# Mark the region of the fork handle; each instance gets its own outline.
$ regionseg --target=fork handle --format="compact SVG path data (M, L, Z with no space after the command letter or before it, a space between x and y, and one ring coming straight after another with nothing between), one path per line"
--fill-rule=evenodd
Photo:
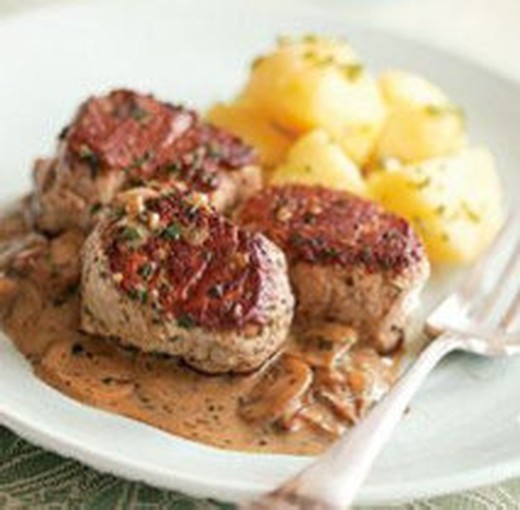
M391 436L407 407L425 379L442 358L452 351L462 347L462 337L449 333L445 333L429 344L422 352L413 364L388 393L369 413L359 424L348 432L331 448L299 475L291 480L272 495L276 501L286 500L283 504L268 507L273 510L288 508L287 502L293 502L292 508L311 508L315 510L330 510L347 508L352 504L374 461Z

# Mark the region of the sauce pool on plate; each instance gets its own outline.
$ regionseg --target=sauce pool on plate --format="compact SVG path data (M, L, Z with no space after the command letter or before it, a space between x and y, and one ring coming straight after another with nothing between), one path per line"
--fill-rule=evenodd
M0 305L3 329L17 347L32 364L37 377L66 395L89 405L141 421L175 435L217 447L236 450L296 454L315 454L321 451L364 414L369 406L386 392L396 373L396 356L381 356L358 340L356 332L346 326L331 324L292 331L282 352L259 370L245 375L207 375L190 368L177 358L140 352L123 346L114 341L84 334L79 330L80 284L80 266L79 253L85 237L80 231L70 230L52 239L33 232L26 224L22 205L0 220Z

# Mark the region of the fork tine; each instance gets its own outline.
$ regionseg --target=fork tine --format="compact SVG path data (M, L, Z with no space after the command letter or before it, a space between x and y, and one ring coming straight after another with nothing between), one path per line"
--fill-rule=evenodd
M511 292L509 282L518 282L515 278L520 269L520 240L517 240L515 244L514 249L510 254L506 264L500 272L493 285L492 289L484 295L481 300L475 302L474 307L469 312L472 317L488 325L493 325L496 321L496 317L502 310L510 305L509 301L506 303L502 303L508 292ZM518 289L519 288L515 288L515 293Z
M511 233L515 233L520 223L520 209L515 209L508 214L504 223L494 241L485 253L478 261L465 279L461 283L456 292L468 298L473 298L477 290L482 279L483 272L491 266L501 252L503 248L504 243L508 243Z
M503 224L494 241L458 284L453 293L439 303L430 313L424 326L424 330L428 336L433 337L438 335L454 321L467 321L472 310L477 312L485 296L485 282L491 274L491 270L499 266L503 266L505 262L500 260L502 252L511 246L511 237L516 237L520 224L520 207L510 210Z

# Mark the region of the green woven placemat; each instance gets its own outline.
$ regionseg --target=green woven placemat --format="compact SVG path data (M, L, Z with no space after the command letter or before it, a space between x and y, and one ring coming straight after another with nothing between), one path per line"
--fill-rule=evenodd
M27 442L6 429L0 426L0 508L7 510L80 510L163 510L233 510L233 505L211 501L196 500L182 494L153 488L142 483L125 481L114 476L100 473L77 462L46 451ZM435 510L439 509L468 510L520 509L520 481L512 481L502 485L462 494L402 505L397 510Z
M77 462L60 456L32 445L4 428L0 427L0 508L8 510L51 510L71 509L93 510L132 509L152 510L159 509L192 510L232 510L232 505L207 501L195 500L184 495L152 488L142 483L129 482L110 475L100 473Z

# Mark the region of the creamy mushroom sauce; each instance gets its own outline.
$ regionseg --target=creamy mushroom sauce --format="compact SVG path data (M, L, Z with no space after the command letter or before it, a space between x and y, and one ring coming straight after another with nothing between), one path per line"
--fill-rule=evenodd
M30 230L25 220L24 203L0 219L0 314L4 331L32 364L37 376L66 395L90 405L133 418L182 437L223 448L250 451L301 454L319 453L346 428L360 418L371 404L383 395L395 377L398 355L383 358L357 340L355 331L334 323L293 332L282 354L258 372L245 375L209 376L195 371L176 359L125 348L114 341L86 335L79 331L80 272L79 251L85 238L80 231L69 231L53 239L48 239Z

